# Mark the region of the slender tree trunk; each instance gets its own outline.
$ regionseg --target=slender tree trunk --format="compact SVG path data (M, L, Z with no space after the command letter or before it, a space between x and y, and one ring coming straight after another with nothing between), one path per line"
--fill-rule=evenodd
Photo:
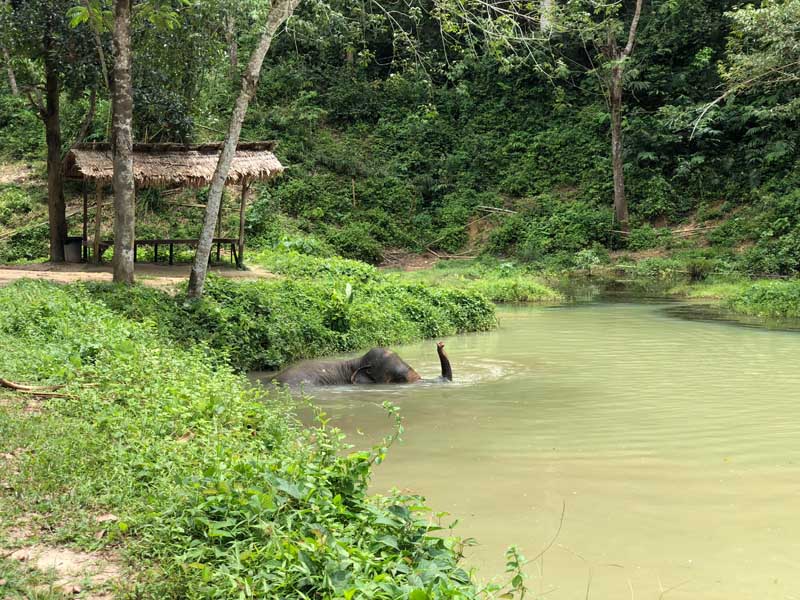
M2 54L6 65L7 74L12 95L16 97L19 95L19 90L17 84L15 75L9 54L5 46L0 46L2 50Z
M623 154L622 123L622 68L618 65L612 66L609 94L611 113L612 153L612 161L614 192L614 205L615 219L623 231L628 231L628 210L625 192Z
M614 188L614 206L615 218L622 231L628 231L629 219L627 201L625 193L623 151L622 120L623 98L623 72L625 63L632 53L635 44L637 31L643 5L643 0L636 0L635 10L631 22L625 47L620 50L612 27L608 29L608 41L604 53L607 59L612 61L608 92L608 97L611 113L612 155L612 164Z
M45 61L45 101L42 116L45 125L47 150L48 198L48 210L50 237L50 262L64 262L65 258L64 250L67 234L66 209L63 188L62 153L62 141L60 125L60 103L59 99L60 89L56 68L47 51Z
M133 168L133 146L132 125L133 105L131 69L131 0L114 0L114 35L113 40L114 54L113 120L112 143L113 147L114 231L113 279L115 283L133 284L134 279L135 201L135 186Z
M273 38L280 27L294 11L301 0L273 0L267 22L258 44L251 57L242 80L242 87L233 111L224 145L220 154L208 198L203 227L189 281L188 296L192 298L198 298L202 296L218 213L225 184L240 136L242 124L249 104L256 91L263 61L270 47Z
M226 29L225 34L228 51L230 66L231 80L236 77L238 70L238 46L235 26L236 22L234 16L230 14L226 16Z

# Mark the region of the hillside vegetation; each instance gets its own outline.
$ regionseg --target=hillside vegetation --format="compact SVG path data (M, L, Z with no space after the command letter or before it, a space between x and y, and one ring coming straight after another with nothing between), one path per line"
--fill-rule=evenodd
M259 90L246 119L242 139L278 139L278 157L291 168L276 182L258 187L247 215L248 238L257 246L270 247L283 243L309 245L320 257L334 254L378 264L390 249L498 255L552 269L579 268L653 250L667 256L688 254L710 261L711 272L792 276L800 269L800 196L797 191L797 81L791 77L738 88L697 123L701 108L727 85L735 87L739 70L794 56L765 33L762 24L770 21L777 36L792 36L793 1L760 10L738 9L739 3L680 0L666 3L645 2L634 52L625 71L624 172L631 213L631 234L622 234L613 221L608 107L599 82L604 76L595 47L584 48L585 39L572 29L552 38L548 49L529 54L496 47L474 31L468 35L437 20L435 6L424 2L410 12L399 10L396 24L374 7L331 4L329 13L303 3L268 57ZM181 36L163 34L164 50L150 47L159 35L141 30L138 46L142 62L157 56L157 61L136 66L136 134L141 141L202 141L218 137L232 104L226 39L199 19L188 19L183 31L204 35L202 57L181 45ZM0 86L0 154L10 160L42 160L44 131L22 98L13 98ZM162 233L189 235L199 229L199 214L175 222L175 209L149 190L140 197L139 211L143 229L159 227L150 215L161 214ZM20 214L39 201L42 192L8 184L0 189L0 214ZM42 254L42 244L20 253L7 249L10 242L30 247L29 239L43 234L36 228L5 241L4 259L27 258ZM64 102L65 141L78 128L87 99ZM251 48L253 16L232 7L236 18L240 54ZM173 88L168 75L177 67L193 69L186 89ZM88 139L103 139L105 102L101 101ZM621 24L630 19L633 2L624 2L618 17ZM486 213L485 206L515 211L500 215Z

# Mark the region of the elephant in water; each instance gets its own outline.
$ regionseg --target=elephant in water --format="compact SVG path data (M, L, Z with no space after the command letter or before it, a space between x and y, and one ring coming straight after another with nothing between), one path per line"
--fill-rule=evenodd
M349 360L337 361L305 361L279 372L274 378L277 382L293 386L305 383L317 386L355 384L373 384L412 383L432 380L423 380L420 375L394 352L383 348L373 348L361 357ZM438 342L437 351L441 365L441 376L433 381L446 382L452 381L452 372L449 360L444 350L444 343Z

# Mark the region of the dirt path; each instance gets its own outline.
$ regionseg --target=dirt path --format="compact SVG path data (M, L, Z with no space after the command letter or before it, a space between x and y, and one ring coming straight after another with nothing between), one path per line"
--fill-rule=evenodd
M58 283L89 282L112 282L112 270L110 265L65 264L42 263L26 265L0 265L0 286L8 284L20 279L32 279L52 281ZM143 284L154 287L174 287L187 281L190 271L190 265L165 266L139 263L136 267L137 280ZM246 271L224 266L212 267L211 272L222 277L241 280L249 280L273 278L275 275L257 266L250 266Z

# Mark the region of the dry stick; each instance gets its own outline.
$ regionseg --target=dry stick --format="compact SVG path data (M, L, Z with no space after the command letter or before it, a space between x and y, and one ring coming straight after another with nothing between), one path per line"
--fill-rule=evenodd
M539 554L528 562L534 562L545 554L553 545L557 539L563 526L564 519L565 515L566 506L566 502L562 499L562 510L561 514L558 528L553 538L547 545Z
M703 110L694 123L689 139L693 139L695 132L701 121L712 107L718 104L732 94L742 89L746 89L753 83L773 73L782 71L787 68L800 64L800 61L794 61L784 65L770 69L731 88L714 100L705 106Z
M32 392L53 391L62 388L64 385L46 386L33 386L17 383L0 377L0 387L3 387L23 392Z

